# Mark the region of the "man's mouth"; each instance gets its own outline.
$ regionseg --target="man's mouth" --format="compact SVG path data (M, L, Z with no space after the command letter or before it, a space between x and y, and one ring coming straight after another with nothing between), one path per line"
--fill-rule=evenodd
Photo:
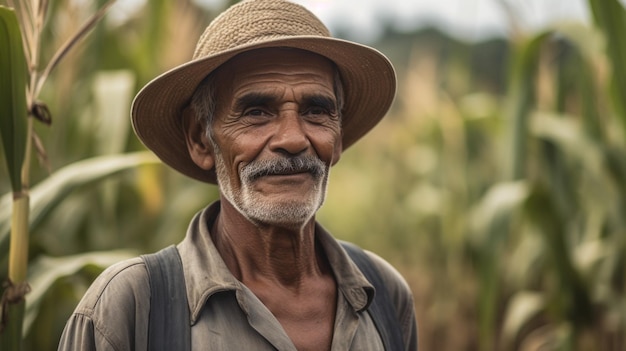
M286 158L280 158L269 160L251 162L242 169L242 178L250 181L254 181L262 177L269 176L286 176L302 174L309 174L315 179L321 177L324 173L325 164L318 158L313 156L300 156L302 157Z

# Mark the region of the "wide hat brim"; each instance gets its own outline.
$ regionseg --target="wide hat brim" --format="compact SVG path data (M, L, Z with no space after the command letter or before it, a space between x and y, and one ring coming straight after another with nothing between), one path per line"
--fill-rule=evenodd
M170 70L151 81L138 93L133 102L131 112L132 125L139 139L165 163L183 174L200 181L217 184L215 169L208 171L197 166L190 157L183 130L183 114L192 113L189 107L191 98L196 88L205 77L221 65L238 54L256 49L273 47L294 48L308 51L324 56L335 63L340 73L344 91L344 108L342 112L342 145L344 150L352 145L369 131L384 117L391 105L396 92L396 76L392 65L384 55L373 48L337 38L314 36L288 36L240 46L194 60Z

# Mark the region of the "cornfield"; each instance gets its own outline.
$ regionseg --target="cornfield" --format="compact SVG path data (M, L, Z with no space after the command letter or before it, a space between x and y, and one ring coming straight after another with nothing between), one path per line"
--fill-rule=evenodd
M626 350L626 65L626 10L618 0L588 0L593 25L559 22L539 32L514 32L508 38L482 43L464 43L432 31L389 33L372 45L387 54L396 65L399 80L398 95L389 115L362 141L347 151L331 173L327 200L317 219L339 238L352 241L385 257L407 278L415 297L422 350ZM1 2L17 9L0 8L0 128L2 139L0 197L0 278L4 292L22 286L25 299L2 304L7 323L0 336L0 350L55 350L65 322L92 280L109 264L181 241L192 214L218 197L217 188L189 180L162 165L134 138L127 115L132 97L150 78L188 59L202 30L222 8L208 9L189 1L152 0L139 11L103 13L113 1L83 2Z

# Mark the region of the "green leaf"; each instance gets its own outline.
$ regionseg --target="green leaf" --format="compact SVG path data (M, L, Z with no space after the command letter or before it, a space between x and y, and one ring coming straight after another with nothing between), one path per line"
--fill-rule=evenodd
M494 262L498 262L498 257L509 234L511 217L523 206L529 195L529 186L526 181L519 180L515 182L504 182L498 183L491 187L473 210L471 214L471 240L480 253L478 261L478 271L480 283L479 312L479 320L480 350L486 350L493 349L493 345L490 344L494 338L497 309L494 303L498 298L499 290L501 286L499 268Z
M511 348L516 337L520 335L523 329L529 321L545 309L545 298L542 293L531 291L523 290L514 294L511 298L507 306L503 329L503 338L506 345Z
M24 159L27 134L26 127L27 112L26 101L26 85L27 73L21 35L15 12L11 9L0 6L0 56L0 102L0 132L13 192L21 192L21 170Z
M567 227L566 223L570 222L570 217L565 217L556 209L555 198L549 190L539 185L533 189L525 204L525 215L531 225L540 231L545 242L545 246L548 250L546 256L557 279L556 286L561 292L558 296L552 297L551 308L566 319L578 330L582 330L594 323L594 309L591 298L592 288L586 284L578 268L574 264L570 247L571 243L568 239Z
M63 257L56 257L42 256L34 262L29 273L29 279L31 290L27 298L24 332L26 334L37 316L41 302L46 294L50 289L58 280L75 274L89 266L96 266L100 272L112 264L137 256L138 253L130 250L113 250L115 251L93 252Z
M497 183L490 187L479 203L475 205L471 212L470 219L470 242L478 247L486 248L496 246L506 240L506 225L504 225L515 212L519 210L528 197L530 189L528 183L522 180L513 182L503 182Z
M624 33L626 33L626 10L622 4L617 0L589 0L589 4L592 11L595 23L603 32L607 41L606 47L608 56L612 64L612 77L611 86L612 100L619 117L620 117L624 130L626 130L626 101L624 97L626 93L626 43L624 40Z
M509 80L509 87L507 93L508 105L506 111L510 118L509 127L510 152L507 156L509 161L506 171L505 180L518 180L524 178L527 153L528 121L530 113L535 103L535 96L534 79L536 72L541 48L544 43L553 33L552 29L540 33L532 38L528 41L522 43L515 54L512 65L512 69Z
M97 157L71 164L55 172L49 177L31 189L30 206L30 226L33 227L72 190L82 185L101 180L118 172L146 164L159 163L158 159L151 153L146 151L134 153L119 155ZM4 256L8 251L11 213L10 206L13 194L7 194L0 199L0 256Z
M537 112L532 115L530 121L530 128L532 135L544 140L548 140L556 144L568 156L580 161L585 166L585 170L599 176L604 172L603 165L602 145L596 143L589 137L585 134L580 122L574 118L570 116L545 112Z

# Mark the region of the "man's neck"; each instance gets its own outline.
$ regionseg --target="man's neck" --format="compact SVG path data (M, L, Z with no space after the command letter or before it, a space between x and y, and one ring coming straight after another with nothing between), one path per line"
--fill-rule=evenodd
M212 230L212 236L216 246L227 266L234 276L248 286L253 286L259 284L277 284L293 291L297 292L308 278L314 278L328 273L328 268L324 260L320 258L322 254L316 247L314 218L299 226L284 226L253 223L244 216L231 204L227 200L222 199L220 212Z

